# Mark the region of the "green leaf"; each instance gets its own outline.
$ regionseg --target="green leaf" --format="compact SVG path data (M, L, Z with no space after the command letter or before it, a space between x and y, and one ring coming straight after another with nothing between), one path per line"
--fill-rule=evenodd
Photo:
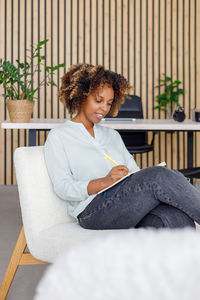
M47 66L46 65L45 69L48 73L51 67Z
M57 65L58 67L59 68L67 66L63 63Z
M184 90L183 89L179 89L178 92L180 94L184 94Z
M157 105L153 108L155 109L159 109L160 107L160 105Z
M37 46L41 46L47 43L48 41L48 39L44 40L43 40L38 43Z
M43 40L39 42L36 46L36 50L40 50L41 49L41 45L42 46L48 42L48 39L44 40Z
M48 66L48 69L52 71L56 69L55 68L54 66Z

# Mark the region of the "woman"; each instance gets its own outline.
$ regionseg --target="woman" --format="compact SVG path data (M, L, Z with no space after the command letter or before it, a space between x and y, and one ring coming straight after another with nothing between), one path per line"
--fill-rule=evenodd
M195 228L194 220L200 224L200 192L191 185L181 173L162 167L149 167L133 174L112 187L108 187L132 171L140 170L127 150L118 132L112 129L98 124L108 113L113 116L117 115L120 106L131 87L126 79L122 76L113 72L106 70L101 66L95 66L87 64L72 65L69 70L62 78L62 83L59 94L61 100L66 106L70 114L75 115L72 119L55 128L49 133L45 146L45 159L49 175L52 181L54 190L59 197L66 201L69 214L77 219L81 227L89 229L117 229L147 227L153 227L158 228L162 227L177 228L188 226ZM103 155L106 154L120 164L116 166ZM100 191L109 188L104 192Z

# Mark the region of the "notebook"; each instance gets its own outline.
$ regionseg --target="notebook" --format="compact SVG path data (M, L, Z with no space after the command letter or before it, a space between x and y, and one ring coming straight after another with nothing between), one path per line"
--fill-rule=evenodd
M131 175L135 173L140 171L141 170L137 170L132 172L131 172L126 175L120 179L115 182L111 185L102 190L97 193L98 194L99 194L114 186L118 183L120 182ZM155 165L158 166L164 166L162 167L166 166L166 163L165 162L160 162L162 163Z

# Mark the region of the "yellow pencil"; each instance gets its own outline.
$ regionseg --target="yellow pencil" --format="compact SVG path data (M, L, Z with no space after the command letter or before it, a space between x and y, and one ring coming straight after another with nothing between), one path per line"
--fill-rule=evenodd
M105 158L108 159L108 160L116 165L120 165L112 159L106 154L104 153Z

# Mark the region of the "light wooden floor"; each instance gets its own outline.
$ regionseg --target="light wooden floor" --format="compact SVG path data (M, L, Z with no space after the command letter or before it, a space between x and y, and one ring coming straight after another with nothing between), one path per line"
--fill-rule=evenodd
M0 285L1 283L13 250L15 244L22 224L21 217L19 202L18 197L17 186L8 186L0 185L0 235L1 239L0 248ZM47 266L43 265L35 265L31 266L20 266L16 274L10 290L7 297L7 300L32 300L34 295L36 286L38 282L42 276L44 271Z

